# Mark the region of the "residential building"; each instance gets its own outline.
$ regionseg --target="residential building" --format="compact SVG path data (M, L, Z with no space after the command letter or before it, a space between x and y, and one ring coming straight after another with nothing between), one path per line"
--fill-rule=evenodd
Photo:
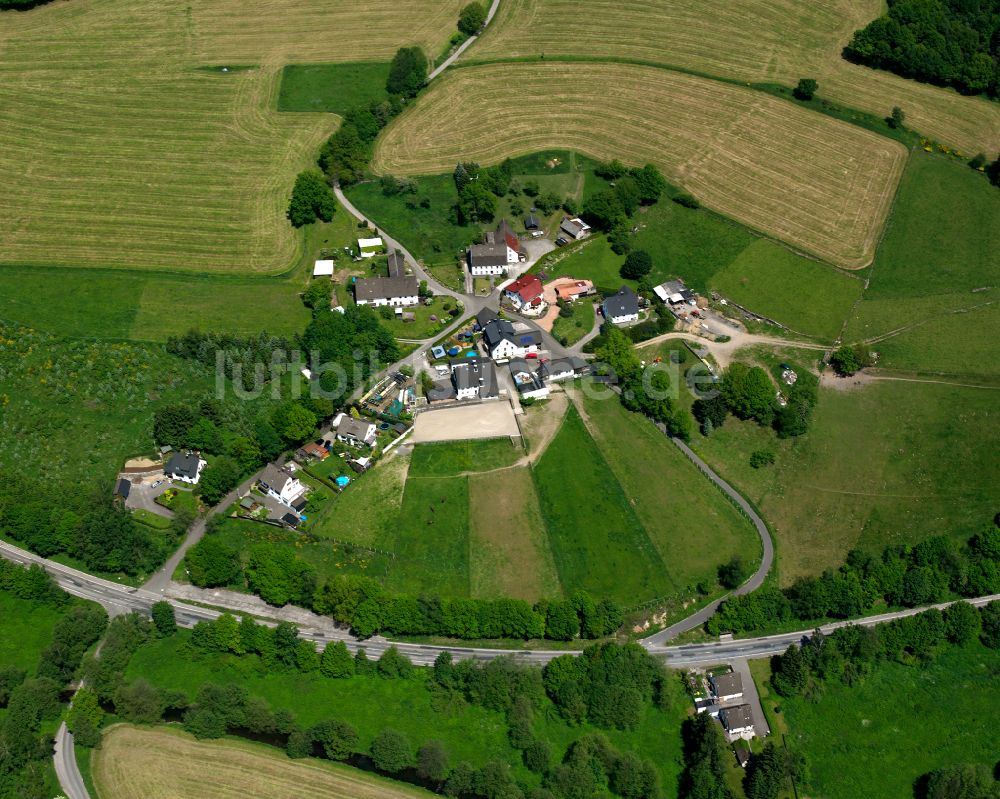
M585 238L591 234L591 227L584 222L579 218L574 218L564 217L560 225L560 230L563 235L568 237L573 240L579 240Z
M566 283L556 286L556 293L557 299L562 300L574 301L579 297L592 295L596 293L593 282L589 280L577 280L567 284Z
M491 399L499 396L498 383L495 366L490 359L477 356L451 361L451 380L456 400L476 399Z
M537 353L542 339L537 332L517 333L510 321L495 319L486 325L483 329L483 341L491 358L495 361L506 361L512 358L523 358L530 353Z
M638 296L633 290L626 286L622 286L617 293L606 298L602 304L602 310L605 320L615 325L625 325L638 321L639 315Z
M543 364L546 374L546 379L550 382L558 382L583 376L590 373L591 365L584 359L574 356L556 359Z
M390 306L396 307L417 305L419 301L418 282L415 277L376 277L357 279L354 284L355 301L357 305Z
M207 463L206 461L200 458L199 454L191 451L175 453L169 460L164 469L165 476L171 479L193 485L199 483L200 475Z
M518 263L526 258L525 252L517 236L506 220L502 219L496 230L484 233L482 244L473 245L467 249L467 256L470 273L474 276L496 276L505 274L509 265Z
M375 424L363 419L356 419L345 413L339 413L330 426L336 435L336 440L355 446L374 446L377 437Z
M719 713L719 718L730 742L739 738L748 739L754 737L754 729L751 706L747 704L743 704L722 708Z
M743 695L743 691L741 675L737 672L729 672L720 674L710 674L709 679L713 694L717 702L726 702L741 698Z
M499 318L498 311L487 306L485 306L475 315L476 323L480 330L485 328L487 324Z
M407 273L406 268L405 258L400 251L395 250L388 255L387 263L388 269L388 276L391 278L406 277Z
M258 484L262 491L282 504L288 507L294 507L294 503L303 498L307 488L289 471L272 463L267 465L261 474Z
M524 275L505 286L503 296L513 304L516 309L520 309L543 295L543 287L540 279L535 275Z
M383 241L379 236L372 238L368 238L358 239L358 247L360 256L364 258L369 258L381 253L385 249Z
M519 395L523 398L544 399L549 396L550 390L545 381L546 372L545 365L537 361L531 362L520 359L510 361L509 368Z

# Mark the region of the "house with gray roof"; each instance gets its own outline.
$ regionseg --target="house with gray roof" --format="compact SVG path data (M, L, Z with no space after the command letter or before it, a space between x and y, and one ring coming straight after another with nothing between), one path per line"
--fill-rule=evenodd
M374 446L377 437L376 424L364 419L356 419L345 413L339 413L330 427L335 432L337 440L355 446Z
M523 358L530 353L537 353L541 343L541 336L535 331L518 332L508 320L495 319L487 324L483 329L483 341L491 358L495 361L506 361L512 358Z
M497 276L506 274L508 266L525 259L523 245L505 218L501 220L496 230L484 233L482 243L470 246L467 251L467 256L469 271L474 276Z
M723 707L719 713L719 718L730 742L739 738L748 739L754 737L754 727L751 707L747 704Z
M258 487L266 494L287 507L294 507L297 501L304 498L306 487L287 469L270 462L262 472L258 480Z
M174 453L164 468L164 473L168 478L193 485L199 482L201 473L207 464L205 460L201 459L198 453L191 451Z
M546 383L546 372L545 365L537 361L530 361L522 359L514 359L509 362L510 373L520 396L527 399L546 399L551 391Z
M495 365L489 358L476 356L450 361L452 386L457 400L473 399L491 399L499 396L498 380Z
M601 306L602 312L605 320L617 326L630 324L639 320L639 314L638 295L630 288L623 285L618 292L606 298Z

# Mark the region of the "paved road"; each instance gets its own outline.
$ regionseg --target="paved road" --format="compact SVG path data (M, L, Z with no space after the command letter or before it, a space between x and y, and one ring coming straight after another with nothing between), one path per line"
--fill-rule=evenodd
M69 799L90 799L76 761L73 737L63 721L56 734L53 760L56 773L63 794Z
M681 439L674 437L672 441L695 465L702 473L725 493L743 512L750 520L758 533L762 547L761 563L756 572L732 593L736 595L740 595L752 592L762 585L773 564L774 548L767 525L748 501L709 466ZM670 639L704 624L715 612L720 604L727 597L722 597L681 621L674 624L646 639L647 645L659 645Z
M438 76L461 56L465 51L479 36L492 20L499 6L499 0L493 0L488 12L483 26L480 30L480 32L466 40L457 50L429 74L427 80L429 82Z

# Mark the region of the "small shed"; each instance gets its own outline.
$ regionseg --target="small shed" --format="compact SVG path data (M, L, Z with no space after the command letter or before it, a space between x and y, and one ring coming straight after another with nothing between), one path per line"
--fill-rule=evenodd
M534 214L530 214L525 217L524 224L526 230L537 230L540 226L538 218Z
M129 496L132 483L125 478L120 478L117 482L114 495L126 500Z
M363 257L368 258L373 257L384 250L384 245L383 240L379 237L358 239L359 254Z
M249 496L243 497L240 502L240 507L245 510L250 510L254 507L255 503L253 499Z
M316 260L314 266L313 277L332 277L334 273L334 260Z

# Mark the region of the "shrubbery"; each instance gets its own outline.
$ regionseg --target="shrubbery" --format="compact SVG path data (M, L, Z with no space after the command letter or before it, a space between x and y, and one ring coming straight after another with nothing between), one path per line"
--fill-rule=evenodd
M286 216L295 228L321 220L327 222L331 221L336 208L336 200L322 173L317 170L312 169L301 172L296 178Z

